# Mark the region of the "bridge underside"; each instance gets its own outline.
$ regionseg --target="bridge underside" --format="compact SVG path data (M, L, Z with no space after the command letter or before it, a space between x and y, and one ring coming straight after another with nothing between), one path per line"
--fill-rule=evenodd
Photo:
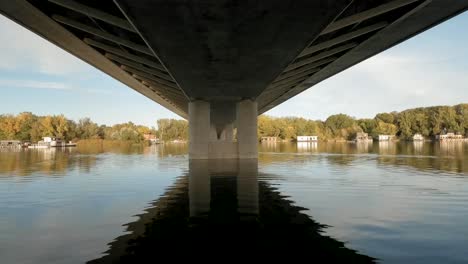
M254 140L250 126L256 123L256 115L263 113L325 79L354 65L468 9L468 0L335 0L307 1L287 0L249 1L217 0L195 1L171 0L30 0L0 1L0 12L18 23L78 57L181 116L190 120L191 157L256 157L256 151L243 147Z

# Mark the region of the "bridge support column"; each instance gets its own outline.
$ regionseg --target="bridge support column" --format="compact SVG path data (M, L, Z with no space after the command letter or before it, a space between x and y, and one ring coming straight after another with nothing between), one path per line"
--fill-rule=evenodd
M243 100L237 104L237 131L238 153L238 157L242 159L249 159L254 158L255 160L258 156L258 149L257 126L257 102L250 100Z
M209 157L208 152L209 154L209 138L211 126L210 123L210 105L208 102L200 101L189 102L189 157L192 159L208 159Z
M246 159L257 158L257 102L250 100L245 100L238 102L229 101L225 102L218 101L210 102L198 100L189 103L189 159ZM234 137L234 127L237 127L237 141Z

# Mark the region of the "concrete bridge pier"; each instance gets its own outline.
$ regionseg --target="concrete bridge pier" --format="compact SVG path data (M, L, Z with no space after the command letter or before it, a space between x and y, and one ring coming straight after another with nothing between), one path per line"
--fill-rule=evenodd
M253 100L248 99L237 102L229 101L214 101L210 102L199 100L193 101L189 103L189 159L256 159L258 155L257 147L258 143L257 134L257 102ZM235 136L234 128L237 132Z

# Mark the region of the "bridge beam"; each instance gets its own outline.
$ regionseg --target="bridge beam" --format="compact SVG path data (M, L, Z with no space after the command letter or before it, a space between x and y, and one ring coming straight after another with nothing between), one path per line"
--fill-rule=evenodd
M257 134L257 102L248 99L239 102L229 101L213 101L211 102L199 100L189 102L189 159L256 159L258 154L257 147L258 143ZM237 128L237 138L234 137L234 128Z

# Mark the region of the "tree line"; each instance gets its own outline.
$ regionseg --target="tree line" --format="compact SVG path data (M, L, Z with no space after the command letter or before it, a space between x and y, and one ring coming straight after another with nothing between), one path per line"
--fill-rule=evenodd
M301 135L317 135L322 140L346 140L353 139L358 132L364 132L373 137L383 134L394 135L402 139L410 139L414 134L419 133L426 137L431 137L443 133L451 132L468 136L468 104L459 104L454 106L443 106L423 107L405 110L401 112L379 113L373 118L357 119L345 114L338 114L330 116L324 121L320 120L313 120L297 117L273 117L265 115L261 115L258 120L258 137L277 137L284 140L294 140ZM156 121L157 128L138 125L131 122L110 126L99 125L88 118L83 118L77 121L70 120L63 115L56 115L38 116L28 112L24 112L17 115L8 114L0 115L0 139L38 141L47 136L57 137L67 140L94 139L106 139L139 142L144 140L143 134L152 134L163 141L180 140L188 140L188 122L184 120L170 119L160 119Z
M336 140L338 139L349 140L354 138L358 132L364 132L374 138L381 134L394 135L403 140L410 139L414 134L419 133L425 137L430 138L436 135L450 132L463 135L468 136L468 104L460 104L453 106L443 106L423 107L405 110L400 112L380 113L373 118L367 118L357 119L345 114L338 114L330 116L324 121L318 120L312 120L296 117L280 117L260 116L258 120L258 137L268 136L277 137L286 140L294 140L301 135L317 135L322 140Z
M159 138L166 140L181 139L187 139L187 122L183 120L167 119L161 119L156 122L161 129L157 130L156 128L139 125L129 122L120 124L116 124L112 126L100 125L94 122L89 118L83 118L76 121L67 118L63 115L53 115L39 116L28 112L24 112L16 115L6 114L0 115L0 140L17 140L37 142L44 137L57 137L68 141L71 140L76 141L86 139L103 139L127 141L131 141L137 143L144 142L144 134L152 134Z

